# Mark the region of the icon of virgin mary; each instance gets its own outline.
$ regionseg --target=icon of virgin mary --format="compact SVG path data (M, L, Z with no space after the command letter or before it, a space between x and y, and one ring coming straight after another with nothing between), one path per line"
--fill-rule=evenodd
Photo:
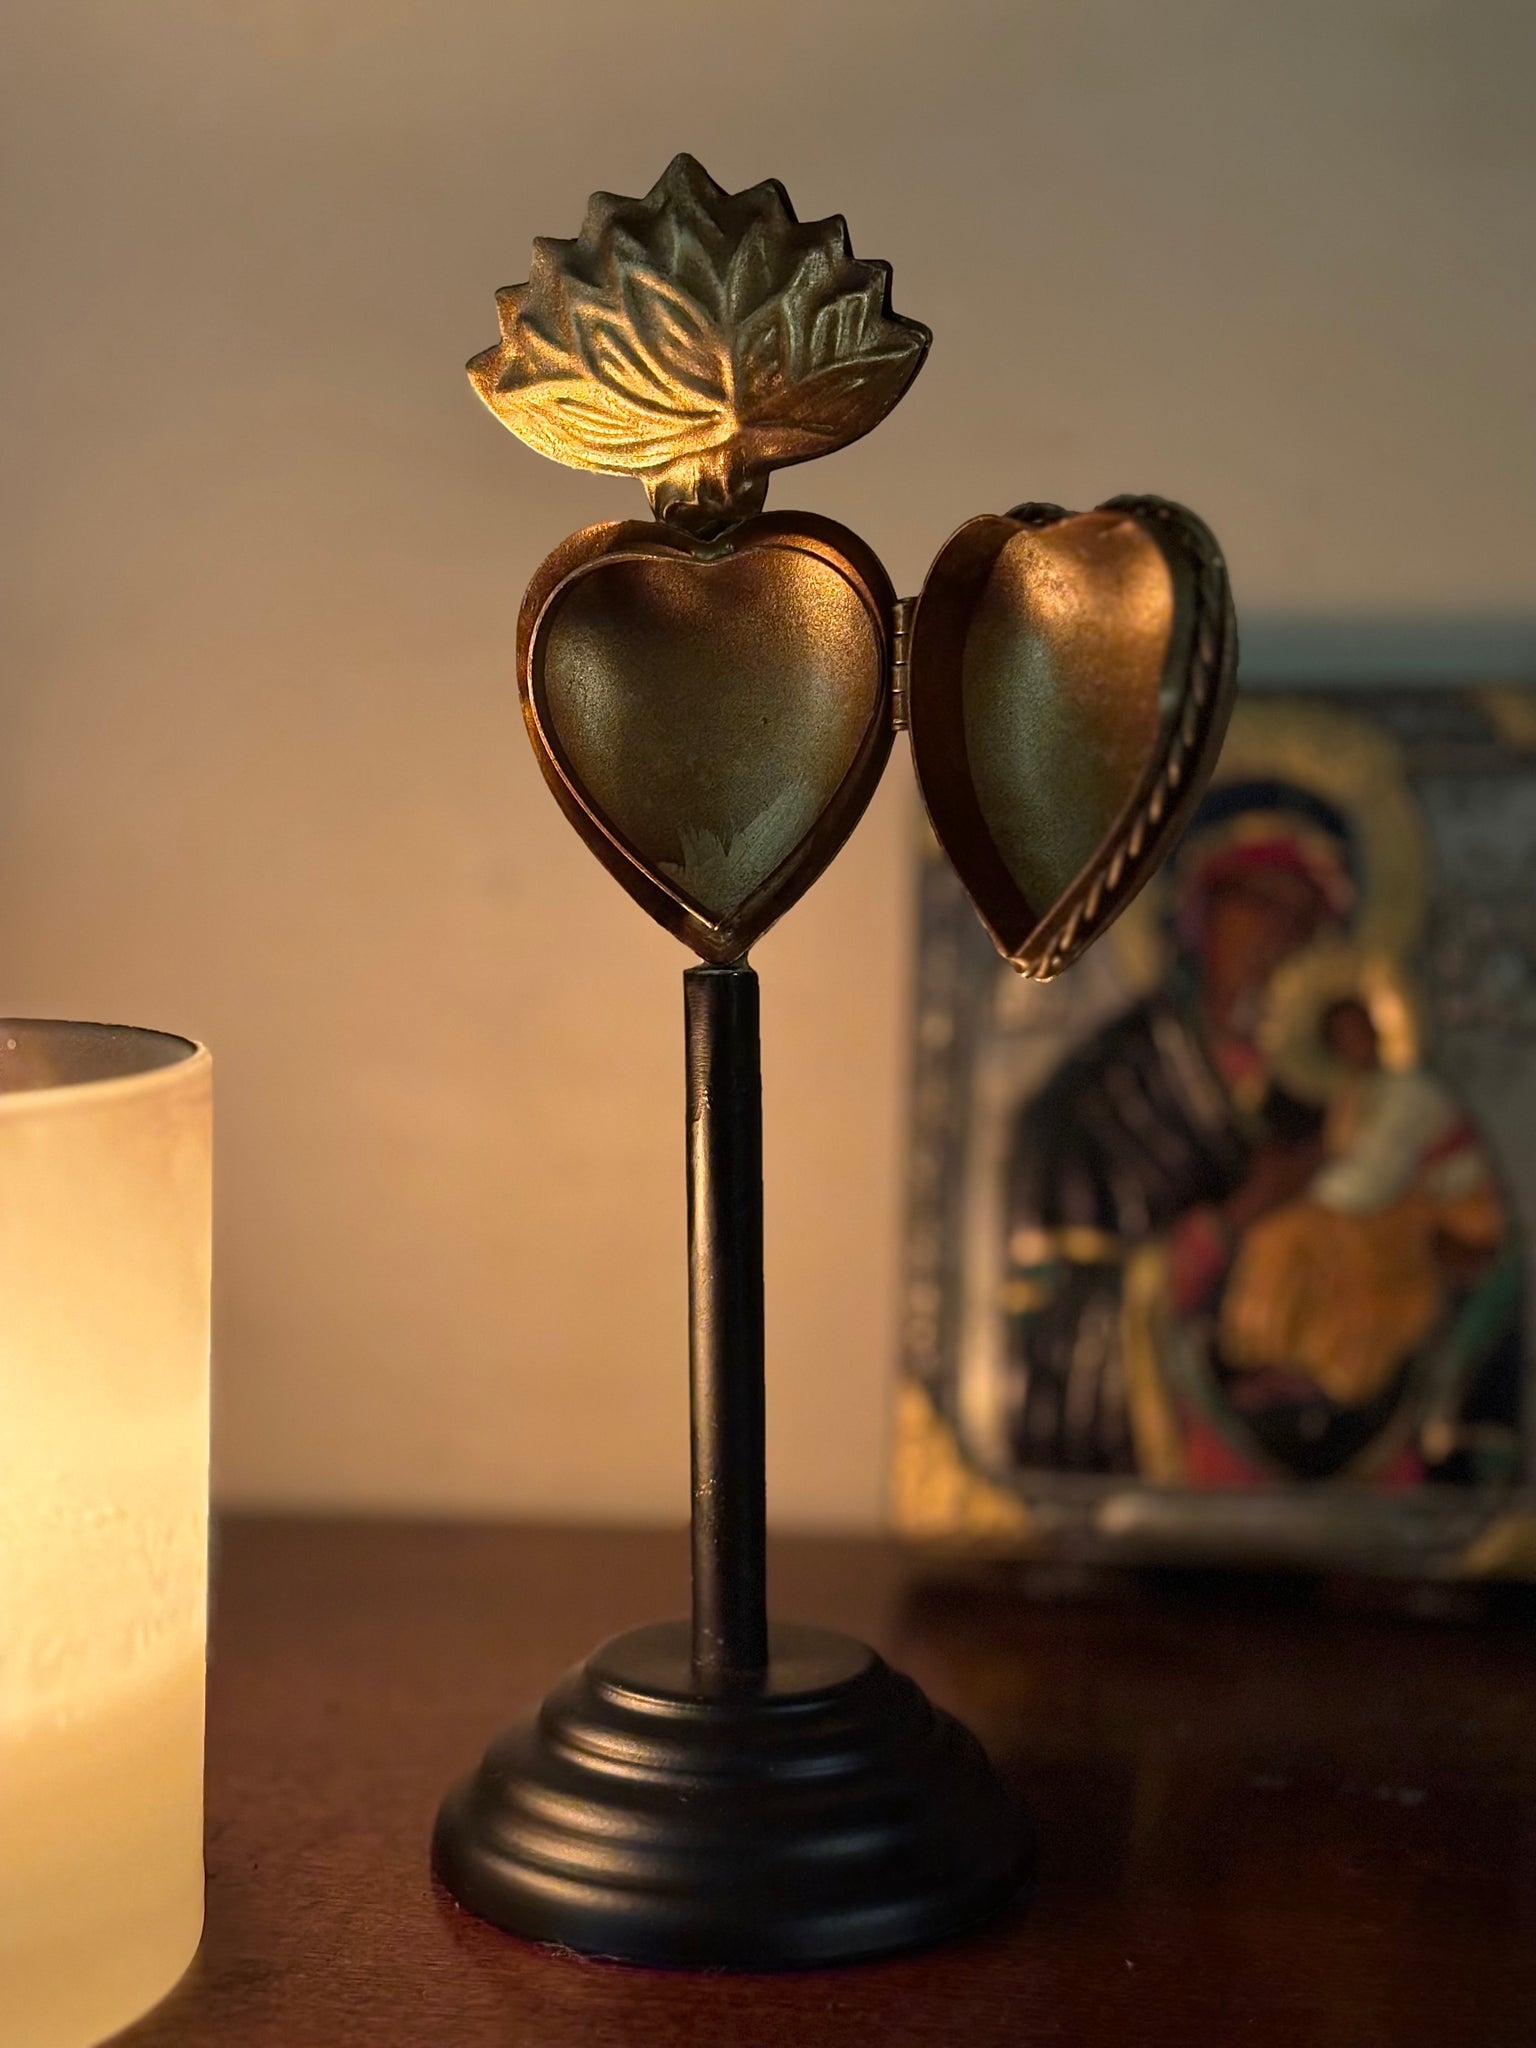
M1509 1476L1489 1466L1513 1455L1522 1316L1519 1251L1494 1163L1467 1113L1430 1064L1411 970L1426 902L1425 842L1392 742L1341 712L1250 702L1239 709L1213 785L1152 898L1140 904L1124 944L1140 958L1142 994L1083 1041L1014 1115L1006 1182L1008 1328L1002 1366L1009 1454L1018 1467L1141 1476L1197 1488L1347 1477L1385 1488Z

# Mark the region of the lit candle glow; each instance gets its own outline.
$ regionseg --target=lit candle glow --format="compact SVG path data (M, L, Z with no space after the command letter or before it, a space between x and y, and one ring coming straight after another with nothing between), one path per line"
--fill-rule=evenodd
M134 2019L175 1983L195 1952L203 1923L202 1768L208 1489L208 1318L211 1077L209 1055L184 1039L101 1026L0 1021L0 2037L13 2048L86 2048Z

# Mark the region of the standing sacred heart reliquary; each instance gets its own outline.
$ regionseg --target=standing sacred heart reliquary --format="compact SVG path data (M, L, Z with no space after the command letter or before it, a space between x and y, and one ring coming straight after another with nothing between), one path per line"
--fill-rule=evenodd
M514 433L557 461L643 479L655 519L594 526L563 541L534 574L519 616L518 667L528 727L548 785L584 840L643 908L702 957L685 974L693 1601L691 1619L634 1630L593 1654L444 1798L434 1836L434 1867L459 1902L514 1933L632 1962L715 1968L821 1964L911 1947L970 1927L1015 1895L1022 1865L1020 1823L977 1740L869 1647L822 1629L770 1626L766 1606L761 1118L757 980L746 951L825 869L863 813L904 724L934 828L1003 953L1028 975L1053 976L1085 947L1145 882L1201 788L1228 715L1236 637L1220 554L1197 519L1160 499L1122 497L1081 515L1040 503L970 520L941 549L918 600L900 601L867 543L825 517L762 511L769 471L829 453L867 432L896 404L924 360L928 330L891 311L887 267L853 258L841 219L800 224L776 182L729 195L682 155L642 200L597 194L574 241L538 240L528 283L500 292L502 340L469 364L474 387Z
M1054 976L1096 936L1146 881L1190 808L1219 746L1232 690L1236 635L1222 559L1210 533L1191 513L1158 498L1121 496L1086 514L1034 502L968 521L940 550L917 601L899 602L873 550L845 527L811 514L763 513L769 471L825 455L869 432L902 397L928 352L929 330L891 311L889 266L854 258L842 219L800 224L776 181L729 195L683 154L643 199L596 194L575 240L536 240L529 282L498 293L502 340L468 365L475 389L512 432L554 460L643 480L656 518L599 525L568 537L534 574L519 617L518 668L529 732L550 788L585 841L647 911L707 961L733 962L816 880L859 820L904 723L932 825L999 947L1027 975Z

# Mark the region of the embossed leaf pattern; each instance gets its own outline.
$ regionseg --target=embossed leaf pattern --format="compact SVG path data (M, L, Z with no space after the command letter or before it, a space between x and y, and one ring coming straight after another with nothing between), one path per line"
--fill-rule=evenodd
M679 156L644 199L594 194L578 238L537 240L528 282L497 293L503 339L468 365L474 387L510 429L541 453L573 466L643 478L658 512L695 526L743 514L761 503L769 470L827 453L866 433L895 404L923 361L929 331L889 310L889 267L853 258L841 218L801 224L774 181L729 195L689 156Z

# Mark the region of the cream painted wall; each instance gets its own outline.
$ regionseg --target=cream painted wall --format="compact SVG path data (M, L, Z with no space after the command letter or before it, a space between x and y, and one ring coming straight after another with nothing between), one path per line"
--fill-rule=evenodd
M775 484L772 502L826 510L868 535L906 590L961 518L1031 495L1084 503L1129 487L1184 496L1217 525L1251 613L1529 611L1535 544L1532 9L1521 1L1291 0L1283 6L1092 0L539 6L508 0L12 0L0 29L4 433L0 698L0 984L9 1010L133 1019L198 1033L215 1047L218 1101L218 1479L230 1501L665 1518L681 1513L685 1471L678 951L601 874L546 800L518 726L510 647L518 593L542 552L579 523L639 512L635 487L558 472L518 447L473 402L458 365L494 335L492 288L523 277L532 234L574 232L590 187L642 191L680 146L733 186L779 174L804 215L845 210L857 250L895 263L897 307L932 323L936 347L908 402L868 442ZM773 1507L784 1522L867 1524L880 1514L885 1396L896 1323L909 782L899 754L880 800L831 876L758 951L765 999Z

